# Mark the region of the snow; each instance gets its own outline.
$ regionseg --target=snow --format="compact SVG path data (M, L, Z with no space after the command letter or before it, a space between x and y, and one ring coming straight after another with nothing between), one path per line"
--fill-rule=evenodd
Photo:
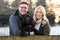
M55 25L57 26L51 27L50 35L60 35L60 26L59 25Z
M49 36L50 35L60 35L60 25L57 25L53 27L49 27L51 28ZM10 32L9 27L0 27L0 36L9 36L10 34Z
M9 36L9 31L10 33L9 28L9 27L0 27L0 36Z

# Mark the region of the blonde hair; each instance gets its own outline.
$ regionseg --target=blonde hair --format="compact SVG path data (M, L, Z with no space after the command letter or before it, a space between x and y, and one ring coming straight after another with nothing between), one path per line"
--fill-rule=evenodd
M46 16L46 12L44 7L40 5L41 6L37 6L34 11L33 18L35 22L36 20L36 19L35 15L37 10L40 9L42 11L43 19L47 21L48 21L47 17Z

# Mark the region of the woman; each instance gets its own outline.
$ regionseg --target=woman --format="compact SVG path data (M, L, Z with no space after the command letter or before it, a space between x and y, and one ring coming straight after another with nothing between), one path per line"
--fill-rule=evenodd
M35 23L34 29L35 35L49 35L50 31L50 28L48 27L50 27L48 19L46 17L46 12L43 6L39 5L41 6L36 7L34 11L33 18L35 22L34 25Z

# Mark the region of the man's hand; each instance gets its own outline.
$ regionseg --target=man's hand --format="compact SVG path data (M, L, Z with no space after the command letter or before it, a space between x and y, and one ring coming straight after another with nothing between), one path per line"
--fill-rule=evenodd
M30 36L34 36L34 32L32 32L34 31L30 32Z

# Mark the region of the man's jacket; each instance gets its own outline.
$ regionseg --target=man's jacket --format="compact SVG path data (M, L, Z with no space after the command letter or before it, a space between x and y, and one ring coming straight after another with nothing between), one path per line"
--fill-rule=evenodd
M16 36L25 35L29 35L31 33L29 32L33 30L30 30L34 28L30 26L30 27L27 28L29 29L24 28L24 30L22 26L25 26L23 25L22 24L23 20L21 20L20 16L17 14L19 14L18 9L15 13L10 16L9 20L10 32L11 37L12 36ZM29 12L26 13L31 16L31 25L33 21L33 19L32 17L29 13ZM24 19L24 21L25 21L25 20ZM28 24L28 21L27 22ZM23 24L24 24L24 23L23 22ZM26 24L25 23L25 25L26 25Z

